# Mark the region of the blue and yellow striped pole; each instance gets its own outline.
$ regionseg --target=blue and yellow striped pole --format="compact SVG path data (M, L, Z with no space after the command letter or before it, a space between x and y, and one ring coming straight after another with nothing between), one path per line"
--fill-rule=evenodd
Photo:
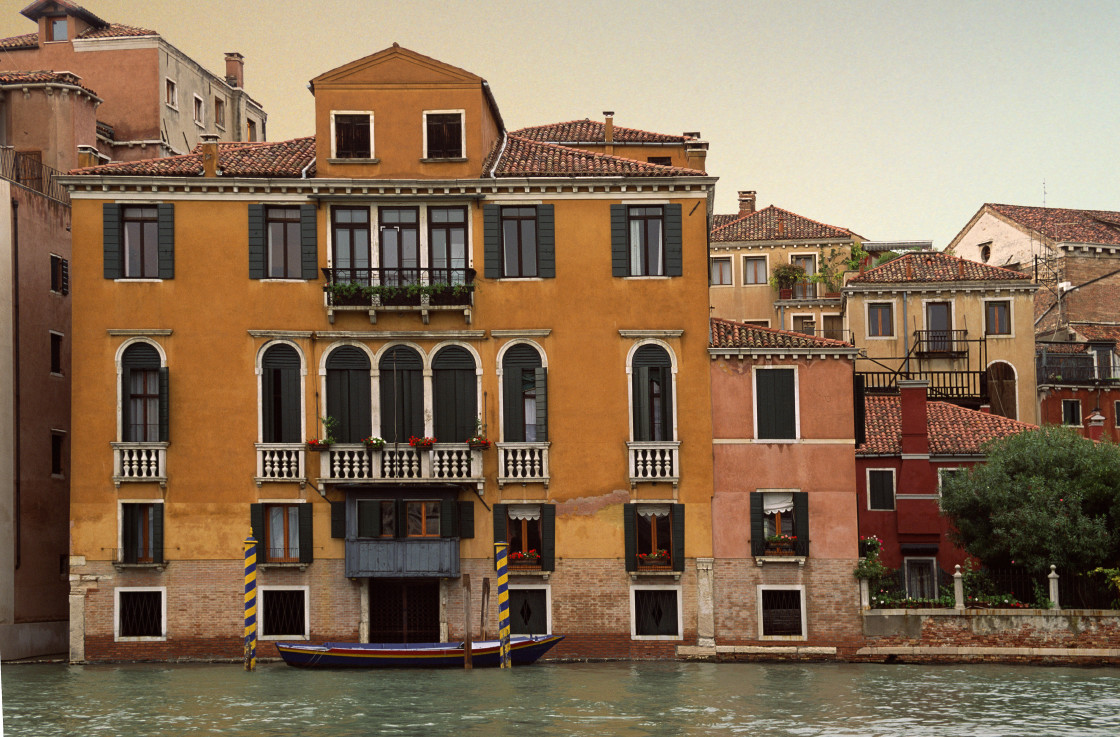
M511 668L510 649L510 626L508 593L507 542L495 542L498 583L498 607L500 668Z
M256 620L256 539L251 535L243 542L244 548L244 666L246 670L251 671L255 670L256 662L257 629Z

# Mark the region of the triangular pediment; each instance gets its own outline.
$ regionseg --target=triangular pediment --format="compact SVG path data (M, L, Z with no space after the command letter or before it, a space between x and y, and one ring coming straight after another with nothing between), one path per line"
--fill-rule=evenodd
M313 91L316 86L345 86L388 85L417 86L459 84L478 84L482 82L482 77L395 44L386 49L329 71L311 80Z
M103 27L110 24L79 5L68 0L39 0L22 9L21 14L32 20L37 20L44 15L51 16L65 15L80 18L93 27Z

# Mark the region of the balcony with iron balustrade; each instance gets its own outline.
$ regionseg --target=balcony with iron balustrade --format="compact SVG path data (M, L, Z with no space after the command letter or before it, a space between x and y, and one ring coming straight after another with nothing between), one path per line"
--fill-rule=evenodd
M677 489L680 480L679 467L679 441L632 441L627 443L629 460L629 477L632 488L639 483L669 482Z
M436 443L429 449L418 449L404 443L398 444L387 443L382 449L371 449L362 444L336 444L319 453L319 481L325 483L367 484L430 484L434 482L445 483L474 484L481 494L485 480L483 474L483 450L469 448L468 443Z
M138 482L159 483L161 487L166 487L167 479L166 463L168 442L112 442L113 456L113 482L118 489L121 483Z
M328 320L333 324L336 312L368 312L370 324L376 324L378 312L419 312L425 325L429 323L431 313L437 311L462 311L467 325L471 323L472 317L475 269L427 267L429 268L322 268L327 283L324 287Z
M499 487L509 484L542 483L547 489L550 481L549 462L549 442L507 442L497 443L498 459L498 480Z

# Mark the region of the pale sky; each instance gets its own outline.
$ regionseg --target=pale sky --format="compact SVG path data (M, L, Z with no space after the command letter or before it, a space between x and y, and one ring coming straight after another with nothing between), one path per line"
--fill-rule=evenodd
M984 202L1043 205L1057 207L1120 210L1120 1L1109 0L962 2L749 0L717 2L530 1L234 0L78 0L80 4L108 21L149 28L213 71L224 74L224 51L240 51L246 58L246 88L268 111L268 139L281 140L313 133L313 101L306 82L326 71L396 43L475 73L489 81L508 128L579 119L615 110L615 124L673 134L698 130L709 143L708 172L718 178L716 212L734 212L737 190L757 190L759 207L773 204L819 221L851 229L871 240L931 240L944 247ZM0 16L0 36L29 33L35 26L17 12L31 0L19 0Z

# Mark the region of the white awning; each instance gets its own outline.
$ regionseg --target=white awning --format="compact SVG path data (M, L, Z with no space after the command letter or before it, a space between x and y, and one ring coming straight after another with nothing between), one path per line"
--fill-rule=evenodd
M637 510L637 514L642 517L666 517L670 515L671 509L671 505L667 504L643 504L638 506Z
M539 520L541 515L541 509L539 505L523 504L517 504L515 505L509 505L507 509L507 514L510 519L521 520Z
M792 492L765 492L763 495L763 513L770 514L792 511L793 507L793 496Z

